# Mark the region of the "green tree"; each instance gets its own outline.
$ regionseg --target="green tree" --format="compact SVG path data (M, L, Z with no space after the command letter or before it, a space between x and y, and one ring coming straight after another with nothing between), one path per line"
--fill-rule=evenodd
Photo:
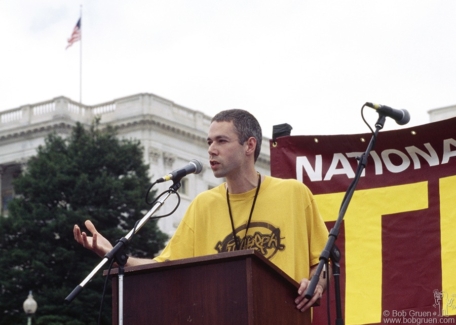
M45 138L45 145L38 148L37 155L28 162L26 170L14 182L15 193L19 195L8 205L9 217L0 217L0 325L25 323L26 318L22 306L29 290L33 290L34 297L38 303L38 309L33 324L97 324L101 295L105 278L101 273L96 275L70 304L65 304L64 299L93 269L100 261L99 257L74 242L72 231L74 224L82 225L86 219L92 220L105 237L113 241L125 236L150 208L145 202L145 194L150 184L147 172L148 168L143 162L143 150L138 140L119 140L113 128L109 127L101 130L97 119L88 130L78 123L66 140L54 133ZM157 228L156 221L149 221L130 241L127 249L129 254L140 257L151 257L163 247L168 237ZM103 324L111 324L111 294L109 289L103 308Z

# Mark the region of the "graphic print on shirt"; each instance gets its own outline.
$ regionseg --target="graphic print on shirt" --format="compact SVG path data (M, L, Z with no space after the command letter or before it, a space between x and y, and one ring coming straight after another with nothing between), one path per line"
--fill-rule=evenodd
M281 242L285 239L280 237L280 228L277 228L265 222L252 222L248 230L247 237L245 237L246 224L235 229L236 236L240 244L240 250L249 249L255 249L268 259L275 255L279 251L285 250L285 245ZM236 246L235 241L232 233L230 233L224 240L217 243L215 247L218 253L225 252L236 251Z

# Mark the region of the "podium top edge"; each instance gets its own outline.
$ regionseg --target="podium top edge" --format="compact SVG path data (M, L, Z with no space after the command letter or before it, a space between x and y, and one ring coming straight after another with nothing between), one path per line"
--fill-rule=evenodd
M243 259L252 257L251 258L259 260L278 273L295 287L298 288L299 284L274 264L257 251L253 249L247 249L249 250L244 250L220 253L182 259L162 262L152 262L148 264L139 265L137 266L125 267L124 272L127 275L132 272L139 273L151 271L154 269L162 269L180 267L201 264L207 264L216 263L224 261ZM119 268L111 269L110 275L116 276L119 272ZM107 276L107 270L103 270L103 275Z

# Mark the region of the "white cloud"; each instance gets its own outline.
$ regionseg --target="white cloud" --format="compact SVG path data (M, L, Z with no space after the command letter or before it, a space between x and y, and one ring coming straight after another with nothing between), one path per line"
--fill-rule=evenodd
M82 92L83 103L91 105L142 92L154 93L187 107L212 115L223 109L237 107L249 110L258 117L263 126L265 135L271 136L273 125L287 122L293 126L293 134L326 134L367 132L359 114L361 106L367 101L378 102L394 107L408 109L412 117L410 125L428 123L427 109L456 104L456 77L454 60L456 51L453 41L456 30L456 3L449 1L242 1L238 0L222 1L205 0L137 1L101 0L83 2ZM8 109L61 96L79 100L79 42L66 51L66 41L79 16L80 1L47 0L38 2L27 0L5 0L0 3L0 35L3 45L0 63L0 110ZM387 121L385 129L398 128L393 121ZM370 122L375 124L376 114L370 111Z

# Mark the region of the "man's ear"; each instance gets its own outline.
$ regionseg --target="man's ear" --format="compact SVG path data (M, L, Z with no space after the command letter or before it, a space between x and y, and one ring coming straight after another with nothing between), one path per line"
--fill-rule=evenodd
M256 138L252 137L250 137L246 142L246 155L250 156L251 154L252 156L255 154L255 150L257 145L257 141Z

